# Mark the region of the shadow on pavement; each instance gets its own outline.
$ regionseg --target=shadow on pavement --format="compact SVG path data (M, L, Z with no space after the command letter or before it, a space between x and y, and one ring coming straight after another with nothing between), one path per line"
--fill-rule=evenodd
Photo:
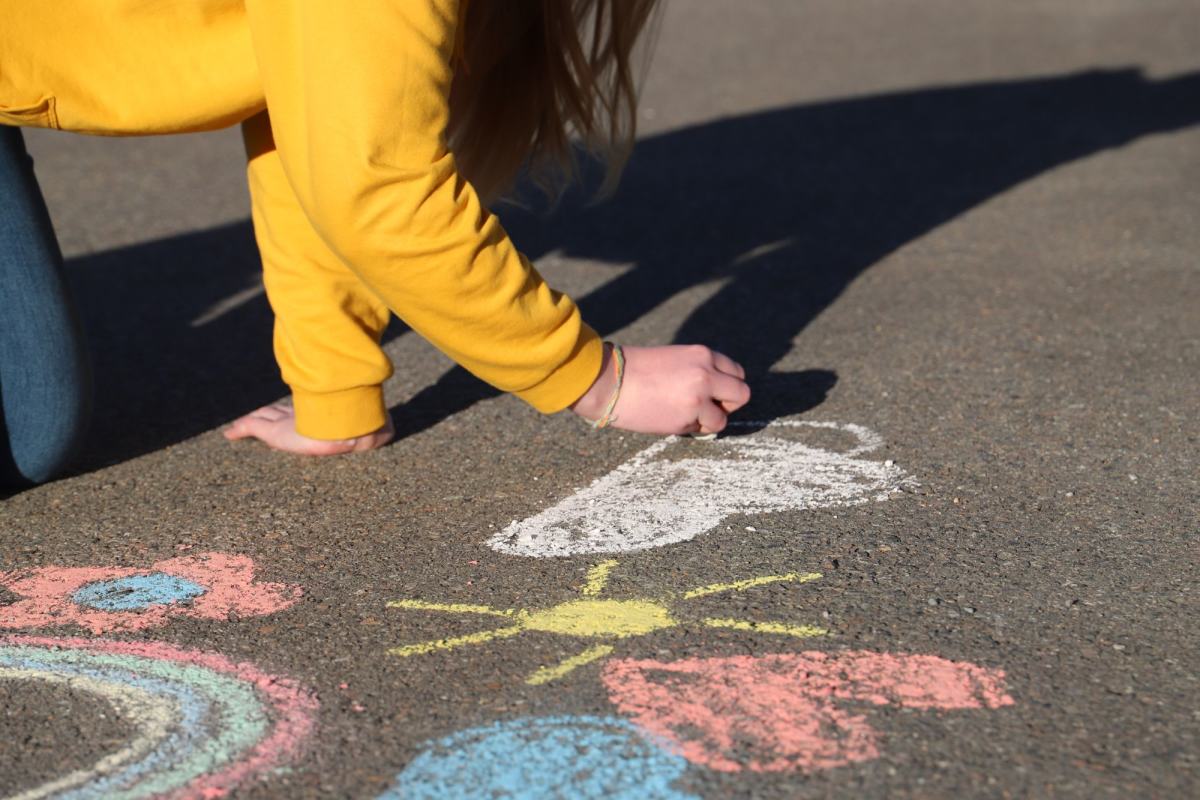
M686 288L719 279L723 287L686 317L673 340L709 344L746 365L753 385L771 384L771 406L753 409L754 416L793 414L820 403L837 376L820 368L790 375L769 371L790 350L794 338L861 273L888 254L990 198L1061 164L1200 121L1200 73L1152 82L1132 68L1035 79L918 90L793 107L711 122L641 140L614 200L589 208L584 189L572 190L550 215L512 209L500 212L509 231L531 259L558 250L565 256L634 265L580 300L585 318L604 335L622 329ZM145 453L210 429L285 393L270 354L271 315L263 297L253 295L260 267L248 222L72 260L68 266L84 312L97 370L97 415L84 470ZM419 432L497 392L456 367L394 412L400 437Z

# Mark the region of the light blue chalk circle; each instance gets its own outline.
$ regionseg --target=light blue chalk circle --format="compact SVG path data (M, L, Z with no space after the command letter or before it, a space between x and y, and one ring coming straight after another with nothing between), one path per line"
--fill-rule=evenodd
M160 572L92 582L83 586L72 594L72 600L77 604L105 611L128 611L143 610L153 605L167 605L187 602L205 593L207 589L201 585L181 577Z
M687 760L662 748L647 734L625 720L613 717L579 716L527 717L468 729L428 744L424 750L399 774L395 783L378 800L454 800L472 798L535 800L554 798L581 800L698 800L692 795L678 791L670 785L686 771Z

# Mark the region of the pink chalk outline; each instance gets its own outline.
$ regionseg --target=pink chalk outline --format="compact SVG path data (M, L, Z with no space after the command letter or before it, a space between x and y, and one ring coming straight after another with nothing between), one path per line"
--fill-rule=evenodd
M198 666L229 675L254 685L270 704L275 719L270 734L239 760L222 770L201 777L167 796L175 800L224 797L246 779L294 761L315 727L315 715L319 706L315 697L292 680L268 674L249 663L236 663L218 654L178 648L162 643L141 643L83 639L22 636L0 636L0 645L35 646L135 656Z
M47 567L0 573L0 585L23 598L13 604L0 607L0 628L21 629L73 624L85 627L95 634L117 631L136 631L164 625L173 617L224 620L232 613L242 616L259 616L283 610L295 603L302 593L299 586L254 581L255 565L250 557L211 552L159 561L147 569L116 567ZM203 587L205 592L186 603L153 605L137 611L107 611L78 604L71 598L76 591L91 583L153 573L165 573L187 579Z
M672 743L687 760L719 771L810 772L878 758L877 734L864 716L838 707L841 703L891 704L909 708L940 710L998 708L1015 702L1005 691L1003 671L931 656L848 651L680 660L671 662L648 660L611 660L601 674L612 702L638 725Z

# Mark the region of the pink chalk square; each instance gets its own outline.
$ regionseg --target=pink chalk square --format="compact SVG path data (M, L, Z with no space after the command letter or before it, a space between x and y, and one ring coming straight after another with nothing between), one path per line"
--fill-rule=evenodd
M650 660L612 660L605 666L602 678L612 702L640 727L674 744L677 752L692 762L718 771L813 772L879 757L878 735L864 715L842 705L884 705L933 710L995 709L1015 702L1005 691L1003 671L931 656L848 651L680 660L669 662Z

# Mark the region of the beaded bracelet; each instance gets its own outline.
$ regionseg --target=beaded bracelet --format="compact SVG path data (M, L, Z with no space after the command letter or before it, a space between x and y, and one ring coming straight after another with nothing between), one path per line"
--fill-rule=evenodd
M625 360L621 345L609 342L605 342L612 345L614 365L616 376L616 385L601 417L590 423L593 428L598 429L604 428L611 424L616 418L613 414L623 383Z

